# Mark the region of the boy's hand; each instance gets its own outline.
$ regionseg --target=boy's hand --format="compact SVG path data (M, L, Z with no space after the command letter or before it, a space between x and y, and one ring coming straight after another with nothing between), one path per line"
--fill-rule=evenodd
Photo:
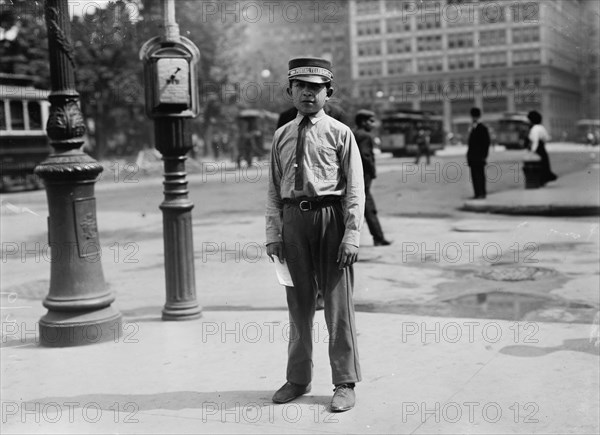
M273 255L277 256L279 260L279 262L283 264L284 261L283 244L282 242L272 242L274 243L269 243L267 246L267 254L271 260L273 262L274 262Z
M337 261L340 270L346 267L351 265L357 261L358 255L358 247L347 243L341 243L338 252Z

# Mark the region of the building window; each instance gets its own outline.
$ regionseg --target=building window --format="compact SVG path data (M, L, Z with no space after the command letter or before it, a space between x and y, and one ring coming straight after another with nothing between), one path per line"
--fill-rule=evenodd
M517 66L518 65L522 65L539 64L541 59L540 56L540 49L529 49L527 50L517 50L513 51L513 65Z
M497 77L491 76L493 77L481 77L481 83L482 91L485 95L490 96L496 94L501 94L507 87L507 83L505 79Z
M479 46L504 45L506 42L506 29L498 29L492 30L480 31L479 36Z
M457 27L466 26L474 24L475 20L474 9L471 4L463 5L464 6L459 5L449 4L444 10L444 18L446 22L448 27Z
M448 70L459 70L470 69L474 68L474 56L470 54L463 55L448 56Z
M534 42L538 42L540 40L539 31L539 27L535 26L530 27L514 28L512 31L512 43L514 44Z
M538 74L515 74L514 78L514 82L513 84L515 89L521 89L525 88L530 89L539 88L541 84L541 76Z
M407 73L412 73L412 61L408 59L406 60L390 60L387 65L388 69L387 71L390 76L406 74Z
M387 53L390 54L406 53L411 51L411 43L410 39L406 38L398 38L392 39L387 40Z
M16 101L10 101L9 105L10 109L11 119L11 126L13 130L24 130L25 128L24 121L23 102L20 100Z
M357 45L358 52L358 56L376 56L381 55L381 46L380 41L373 41L369 42L365 42L359 43Z
M357 36L379 35L381 32L380 24L379 20L369 20L367 21L362 21L357 23Z
M375 14L379 13L379 0L356 0L356 11L357 15L362 15Z
M517 2L513 3L510 7L510 13L512 17L512 22L531 23L539 23L539 12L540 6L539 2L528 1L526 2Z
M417 72L431 72L442 71L443 67L443 61L442 57L429 57L425 58L417 58Z
M487 68L502 67L507 66L507 56L506 52L493 52L489 53L480 53L480 68Z
M388 34L410 32L411 28L410 21L406 18L392 18L386 20L386 30Z
M500 5L496 2L490 2L481 3L479 11L479 22L482 24L490 24L504 22L506 21L506 12L505 7Z
M31 101L27 103L27 109L29 113L29 130L40 130L45 126L42 126L42 122L41 109L40 103L36 101Z
M440 14L435 12L428 13L424 11L417 15L417 30L434 29L441 27L441 21Z
M470 109L476 105L474 100L466 98L464 95L462 99L455 99L451 101L451 111L453 116L457 116L466 115L470 112Z
M447 39L448 37L448 48L451 49L460 48L473 47L473 34L469 32L470 33L456 33L448 34Z
M385 4L385 8L386 12L396 12L409 11L413 11L415 6L415 0L386 0Z
M489 113L496 112L504 112L508 110L508 101L506 96L498 95L496 96L492 94L488 96L484 96L483 103L483 107L484 111Z
M358 64L359 77L363 77L382 76L382 66L381 62L364 62Z
M441 35L430 35L424 36L417 37L417 51L423 51L442 50L442 40Z

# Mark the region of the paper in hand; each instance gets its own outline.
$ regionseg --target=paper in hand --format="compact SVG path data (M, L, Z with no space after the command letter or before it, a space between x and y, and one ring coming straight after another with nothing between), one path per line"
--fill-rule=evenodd
M276 256L274 256L275 260L274 262L275 264L276 274L280 285L288 286L293 288L293 282L289 270L288 266L286 261L284 259L283 265Z

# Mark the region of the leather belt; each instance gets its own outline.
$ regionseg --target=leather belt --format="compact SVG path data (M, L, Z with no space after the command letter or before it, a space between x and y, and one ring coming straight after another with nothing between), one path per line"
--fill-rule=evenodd
M289 205L298 206L301 211L308 211L317 209L335 204L341 202L341 196L330 195L332 196L313 197L313 198L306 197L294 198L295 199L287 198L283 198L283 203Z

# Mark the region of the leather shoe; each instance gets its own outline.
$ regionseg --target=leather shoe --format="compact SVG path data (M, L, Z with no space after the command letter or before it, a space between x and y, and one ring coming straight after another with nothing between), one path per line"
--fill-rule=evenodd
M297 398L298 397L308 393L311 391L311 384L305 385L301 385L289 382L286 382L274 395L272 399L273 403L281 404L289 402Z
M374 246L387 246L392 244L392 242L385 239L380 240L374 241Z
M331 412L342 412L347 411L353 408L355 404L355 396L354 387L348 384L343 384L336 386L333 397L331 403Z

